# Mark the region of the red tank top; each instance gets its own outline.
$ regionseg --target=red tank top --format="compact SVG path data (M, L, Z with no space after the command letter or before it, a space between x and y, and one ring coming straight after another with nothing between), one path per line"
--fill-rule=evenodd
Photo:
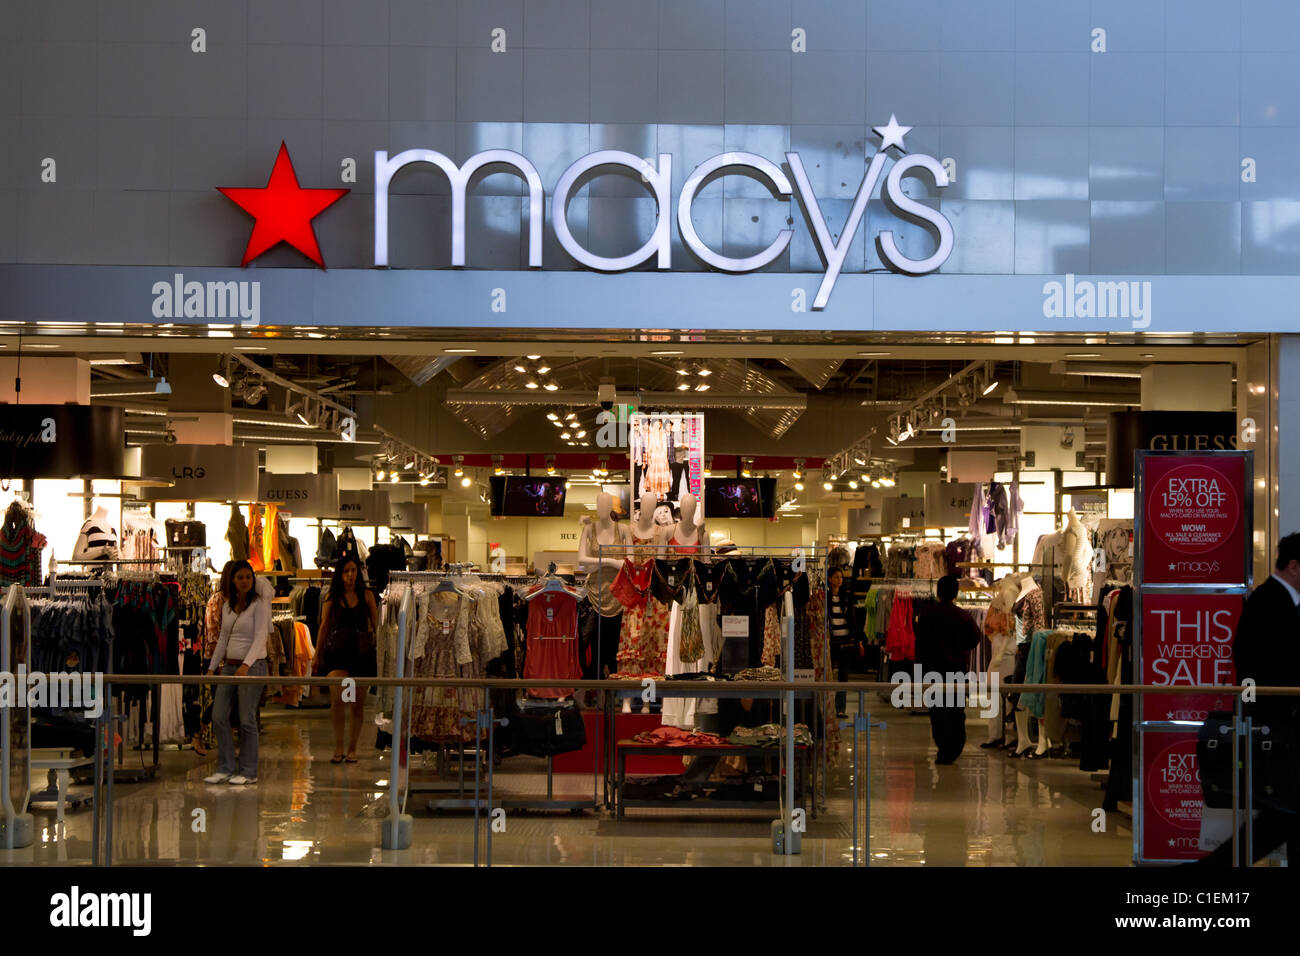
M529 603L526 637L524 679L548 679L565 680L582 679L577 636L577 599L566 592L556 591L537 595ZM536 688L528 688L528 696L538 698L563 698L573 693L572 688Z

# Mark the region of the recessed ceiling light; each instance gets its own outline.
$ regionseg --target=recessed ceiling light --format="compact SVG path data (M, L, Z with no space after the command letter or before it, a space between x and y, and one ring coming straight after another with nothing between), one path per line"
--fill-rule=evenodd
M530 381L525 384L525 388L531 389L535 389L539 388L539 384L534 381Z
M525 357L531 361L535 361L541 358L541 356L536 354L528 355Z
M565 431L561 433L560 438L563 440L567 440L572 437L570 432Z
M526 373L527 371L526 367L522 365L515 365L514 370L519 373Z
M652 356L675 356L684 354L683 350L658 350L650 352Z
M829 481L824 481L823 486L824 490L829 491L833 489L833 484Z
M462 487L468 488L472 483L472 479L468 476L464 476L466 477L462 477L461 482Z
M552 421L557 421L559 416L554 412L547 412L547 418Z
M585 430L581 430L576 433L576 437L579 439L585 438L587 434Z
M892 353L887 351L865 351L856 353L861 357L886 357L892 355Z
M442 351L447 354L468 354L477 352L477 349L473 348L446 348Z
M691 389L691 384L683 382L677 386L677 390L684 391Z
M1066 353L1066 359L1072 359L1101 358L1101 353L1093 352L1079 352L1077 353Z
M695 386L695 391L700 392L708 391L711 387L706 383L702 383Z
M548 391L553 391L558 390L558 385L551 382L547 382L544 386L544 389Z
M265 351L270 349L265 346L234 346L235 350L240 351ZM93 361L92 364L96 364Z
M543 375L548 374L551 370L549 366L541 366L536 370L538 374Z
M677 374L682 376L686 376L690 375L689 369L680 368L676 370Z

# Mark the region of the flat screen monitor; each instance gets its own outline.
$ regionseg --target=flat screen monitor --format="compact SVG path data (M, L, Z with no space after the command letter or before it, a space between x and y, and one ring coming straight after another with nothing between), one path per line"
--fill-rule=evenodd
M772 518L775 513L776 478L706 478L704 492L704 513L707 520L721 520L733 518Z
M563 477L490 476L491 514L497 516L542 517L562 517L564 513L566 493L566 483Z

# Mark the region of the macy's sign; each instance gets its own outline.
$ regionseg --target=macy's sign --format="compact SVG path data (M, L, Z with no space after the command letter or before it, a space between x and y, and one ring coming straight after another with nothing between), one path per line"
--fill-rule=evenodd
M671 207L672 155L660 152L655 163L621 150L599 150L577 159L561 176L551 194L551 221L560 246L577 262L598 271L619 272L634 268L654 257L657 269L671 269L670 213ZM825 308L873 192L882 179L889 137L873 157L858 188L853 208L835 241L798 152L784 154L794 182L774 162L753 153L733 151L716 155L698 165L684 183L677 201L677 218L681 239L696 257L717 270L738 274L758 270L776 260L789 244L794 231L783 228L764 250L744 258L723 255L702 242L692 222L692 203L703 185L725 175L744 174L765 184L778 198L789 198L797 192L826 268L812 308ZM466 197L471 177L486 167L508 167L522 178L528 189L528 268L541 268L545 189L536 168L524 155L508 149L490 149L474 154L459 166L444 154L431 149L410 149L391 156L385 151L376 151L374 159L374 265L389 266L389 189L394 176L405 167L420 164L435 166L447 176L451 189L451 266L466 265ZM658 213L652 236L638 249L621 257L600 256L585 248L571 232L567 219L569 199L580 181L598 169L621 166L630 169L643 180L657 201ZM882 230L876 238L877 251L886 266L899 273L921 275L937 270L952 253L954 241L951 223L939 212L904 194L901 180L910 173L929 172L938 188L950 182L942 163L926 154L911 154L900 158L884 177L880 198L896 217L928 228L936 239L933 253L920 260L902 255L891 230Z

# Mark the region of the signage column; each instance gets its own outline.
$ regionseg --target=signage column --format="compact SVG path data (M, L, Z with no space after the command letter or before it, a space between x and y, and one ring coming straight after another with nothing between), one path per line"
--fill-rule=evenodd
M1134 599L1134 657L1137 682L1158 685L1235 685L1232 643L1245 598L1251 588L1252 452L1136 452L1136 545L1139 558ZM1137 864L1183 862L1207 855L1200 847L1203 801L1197 754L1197 732L1209 712L1233 710L1233 694L1140 695L1134 715L1136 749L1134 855Z

